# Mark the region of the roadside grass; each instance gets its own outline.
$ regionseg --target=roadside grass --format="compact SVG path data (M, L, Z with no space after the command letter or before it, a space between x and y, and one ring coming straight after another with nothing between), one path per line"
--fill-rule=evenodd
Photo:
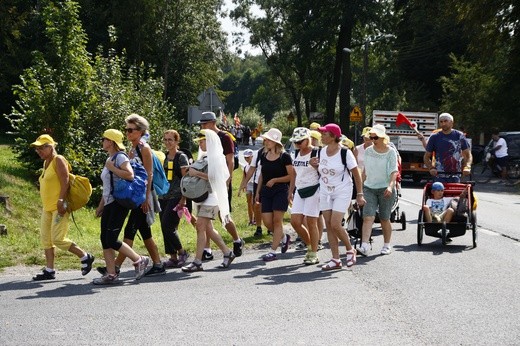
M41 202L37 185L37 175L23 167L7 144L0 144L0 195L8 196L11 213L0 205L0 224L6 224L8 234L0 237L0 269L17 265L36 266L45 266L45 258L39 242L39 229L41 210ZM104 264L99 236L99 227L100 219L94 216L94 208L83 208L73 213L78 227L71 220L69 228L69 237L83 249L94 254L96 258L95 265L100 265ZM266 230L264 226L264 237L258 239L253 236L255 226L248 226L248 220L246 198L244 194L240 197L236 196L243 174L241 169L236 169L233 175L233 182L232 215L239 233L246 243L247 248L259 243L270 242L272 237L266 235ZM184 247L187 251L193 254L196 246L196 233L193 227L186 220L182 218L178 232ZM76 269L80 267L77 257L68 252L56 249L56 266L57 270ZM152 227L152 232L162 257L166 258L160 223L156 213L156 220ZM232 239L219 221L213 223L227 244L231 245ZM137 236L134 247L138 253L147 254L146 250L141 239ZM284 221L289 223L289 218ZM213 243L212 247L217 249Z

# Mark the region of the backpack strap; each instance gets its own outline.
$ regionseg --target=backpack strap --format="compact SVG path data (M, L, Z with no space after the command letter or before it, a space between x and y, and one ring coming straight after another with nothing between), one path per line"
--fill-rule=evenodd
M110 193L112 196L114 188L113 177L113 172L109 170L110 176L110 184L111 186ZM111 159L114 163L114 166L116 163L116 159L119 154L122 154L128 157L128 156L126 153L119 151L115 153ZM119 167L116 166L118 169Z

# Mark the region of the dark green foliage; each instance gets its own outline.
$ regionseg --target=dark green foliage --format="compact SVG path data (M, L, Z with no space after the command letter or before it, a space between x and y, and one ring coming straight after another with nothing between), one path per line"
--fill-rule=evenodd
M132 113L137 113L146 117L150 121L151 145L160 149L162 131L167 128L180 128L173 117L173 108L162 99L163 85L161 80L145 76L152 76L154 71L148 66L142 66L138 69L125 63L125 59L114 56L106 58L97 55L93 60L85 49L86 38L78 18L78 5L71 1L55 2L45 1L42 17L46 27L46 34L49 40L49 48L44 52L36 52L33 66L25 70L21 77L22 83L15 87L15 93L18 98L17 105L8 117L17 134L15 150L22 161L33 170L41 168L41 162L28 145L40 134L49 133L58 143L57 151L66 157L76 173L88 176L95 187L99 181L99 175L107 155L101 150L101 135L106 128L124 129L124 118Z

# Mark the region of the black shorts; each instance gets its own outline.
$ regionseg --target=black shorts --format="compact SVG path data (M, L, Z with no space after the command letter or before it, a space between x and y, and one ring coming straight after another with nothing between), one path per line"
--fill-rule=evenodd
M262 208L262 213L270 213L274 211L281 211L285 212L288 208L288 184L276 184L270 188L264 185L261 190L260 197Z

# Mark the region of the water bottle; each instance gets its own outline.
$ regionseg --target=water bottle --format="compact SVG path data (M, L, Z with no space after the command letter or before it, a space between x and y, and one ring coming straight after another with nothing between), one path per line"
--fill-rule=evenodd
M55 223L58 224L61 220L63 216L58 213L55 218ZM66 210L68 205L67 202L67 201L64 200L63 202L63 206Z

